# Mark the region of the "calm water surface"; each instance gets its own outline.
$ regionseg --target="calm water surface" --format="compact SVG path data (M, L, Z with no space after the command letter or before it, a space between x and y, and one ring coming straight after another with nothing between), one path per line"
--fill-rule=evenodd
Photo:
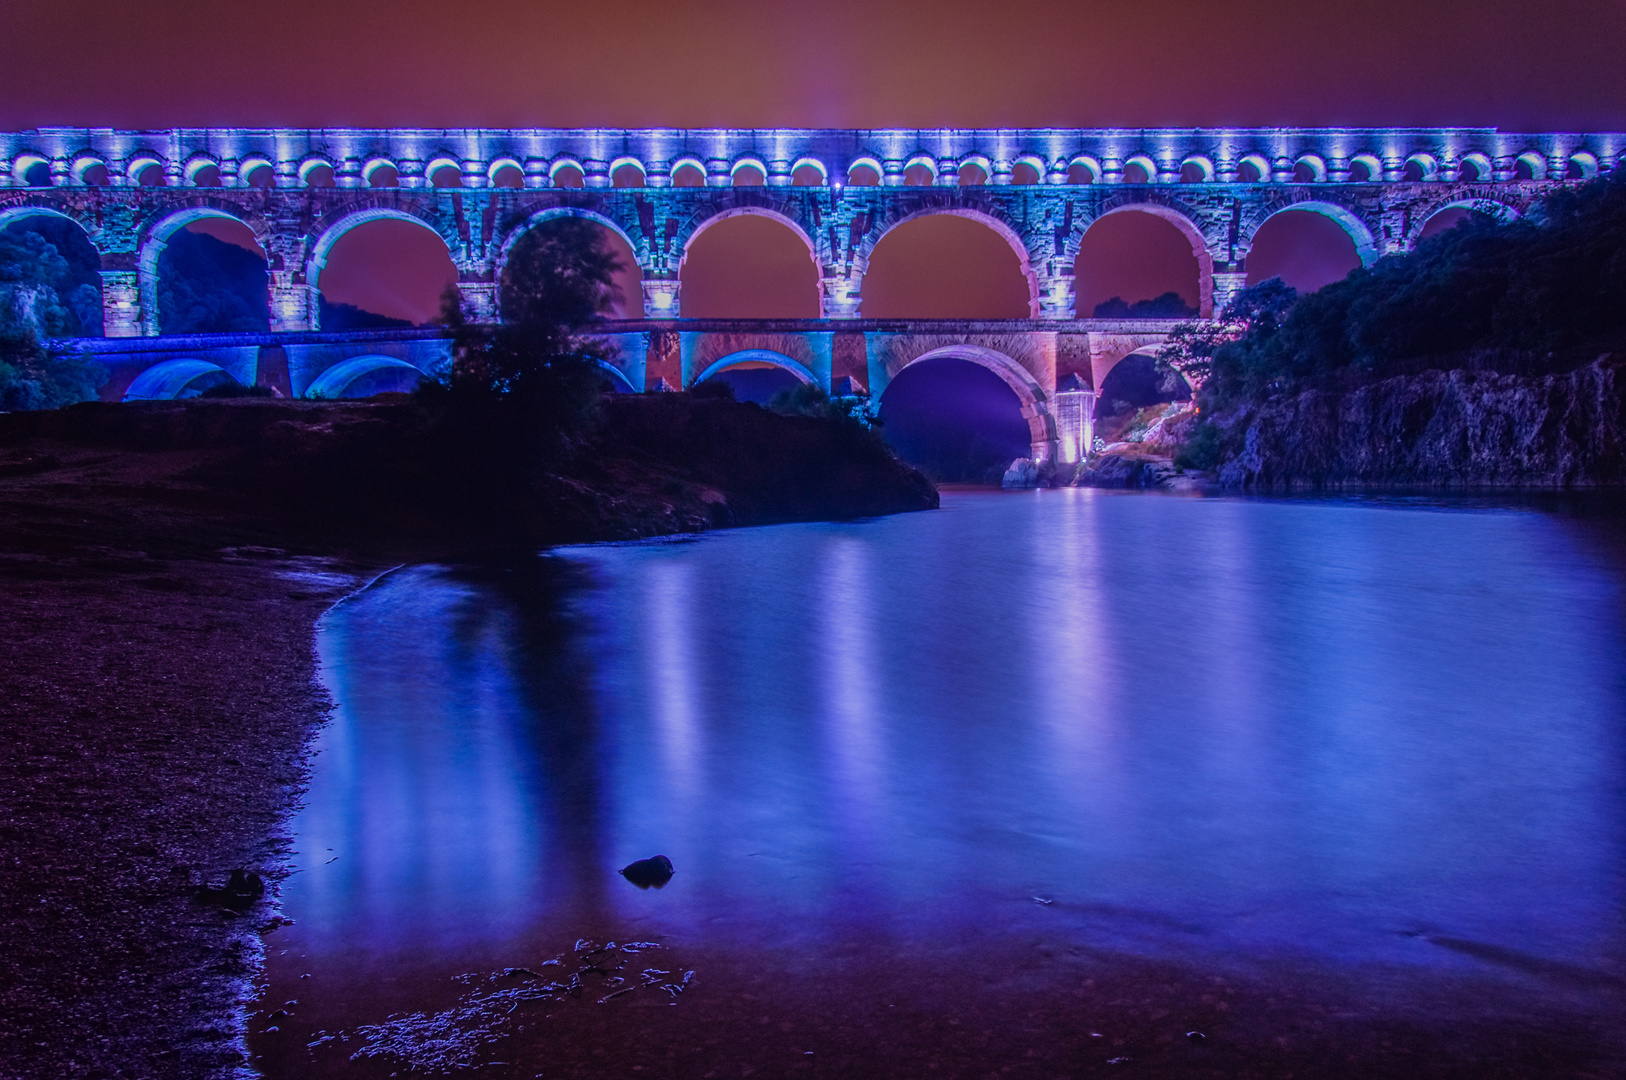
M1059 492L946 494L942 511L864 522L739 530L683 540L566 549L509 571L404 568L329 613L319 637L324 677L339 706L321 736L284 907L297 923L270 938L268 1002L299 999L308 1026L338 1028L429 1005L451 974L538 961L586 934L654 939L693 956L759 956L777 972L807 975L890 951L931 967L1038 940L1247 976L1278 964L1370 983L1391 999L1453 979L1596 1008L1626 976L1626 601L1620 533L1596 522L1528 510ZM666 889L638 891L616 869L660 852L678 869Z

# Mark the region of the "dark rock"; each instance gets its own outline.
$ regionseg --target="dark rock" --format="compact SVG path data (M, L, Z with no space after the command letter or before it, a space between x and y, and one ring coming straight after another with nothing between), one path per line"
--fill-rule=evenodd
M196 890L196 896L202 902L215 905L236 912L246 911L263 897L265 889L263 881L257 874L239 869L232 871L227 883L220 888L205 884Z
M659 889L669 882L675 872L671 862L665 855L659 855L631 863L620 871L621 875L633 884L642 889L653 887Z
M1255 489L1387 485L1443 487L1587 487L1626 484L1626 394L1622 394L1623 364L1606 356L1566 374L1531 377L1460 370L1434 371L1394 378L1341 393L1315 389L1254 404L1214 419L1227 433L1229 448L1218 470L1222 485Z

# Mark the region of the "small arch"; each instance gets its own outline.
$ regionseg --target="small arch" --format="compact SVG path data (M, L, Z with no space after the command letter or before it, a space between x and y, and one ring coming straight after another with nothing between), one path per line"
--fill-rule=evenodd
M196 396L199 392L212 386L236 382L229 372L215 363L196 358L178 358L160 362L144 370L133 380L123 395L123 401L166 400Z
M729 172L731 184L735 186L762 186L766 183L767 167L760 159L753 156L742 156L731 165Z
M1541 180L1546 179L1547 171L1546 159L1540 154L1534 151L1526 151L1518 156L1515 162L1515 178L1521 180Z
M816 385L819 381L813 372L797 360L778 352L764 349L746 349L729 354L711 363L689 383L691 387L697 385L731 367L749 363L767 363L789 372L805 385Z
M1265 181L1270 175L1270 162L1264 155L1255 153L1242 156L1238 161L1238 181L1246 183L1256 183Z
M184 181L188 186L209 187L219 187L218 160L210 155L198 154L189 159L183 168ZM213 183L209 183L204 173L214 169L215 175Z
M152 155L138 155L130 160L127 167L127 176L136 186L149 187L161 187L166 185L162 160Z
M1590 179L1596 177L1599 171L1599 161L1595 155L1587 151L1579 151L1570 155L1569 162L1569 179Z
M958 168L956 179L958 186L965 187L982 186L988 184L993 164L987 158L980 155L971 155L961 161Z
M424 175L428 180L431 187L439 189L451 189L463 187L462 166L457 160L446 157L438 157L425 164Z
M1360 153L1350 157L1350 182L1374 182L1381 179L1383 169L1381 159L1374 154L1368 153Z
M1073 185L1082 185L1099 183L1102 175L1102 168L1098 159L1085 155L1077 155L1068 162L1067 183Z
M25 152L14 157L12 164L12 174L14 181L25 186L36 187L50 186L50 160L41 154Z
M346 359L323 370L305 389L303 397L316 399L362 398L385 392L409 391L422 381L424 374L420 369L400 359L379 355L368 355Z
M581 163L572 157L563 156L554 160L548 170L548 176L553 186L564 188L583 188L585 184L585 171Z
M1041 184L1045 170L1045 161L1037 155L1022 155L1012 162L1011 185L1028 186Z
M372 157L365 161L360 172L364 183L371 187L394 187L398 185L398 167L392 159L385 157Z
M1294 182L1303 183L1324 182L1327 178L1327 166L1325 160L1317 154L1306 153L1301 155L1295 160L1294 173Z
M793 186L826 186L828 182L828 170L822 161L811 157L802 157L793 162L791 169L791 182Z
M511 186L499 184L497 180L499 174L507 170L513 170L518 173L522 183L516 186L523 186L524 166L518 159L510 156L501 156L493 159L486 164L486 175L488 182L491 186Z
M610 163L609 172L612 188L642 188L647 187L646 171L643 162L638 159L630 157L620 157Z
M937 162L929 155L920 154L912 157L905 163L903 182L905 186L933 186L937 178Z
M1200 183L1211 182L1214 178L1216 170L1214 164L1210 158L1200 155L1190 155L1181 161L1180 180L1184 183Z
M109 178L105 160L98 155L87 153L75 158L70 167L70 173L75 183L91 186L108 186Z
M524 187L524 175L522 167L511 161L504 161L495 166L489 176L489 183L492 188L509 189L520 189Z
M1122 182L1126 184L1144 184L1151 183L1158 173L1155 161L1150 156L1143 154L1137 154L1125 159L1122 177ZM1138 175L1130 171L1138 169Z
M1438 159L1428 152L1416 152L1406 158L1403 174L1403 178L1409 182L1427 182L1437 180L1439 172Z
M847 171L847 185L852 186L879 186L883 175L883 168L880 162L872 157L860 157L851 162Z
M304 159L298 167L298 177L301 185L308 187L334 187L334 174L332 161L324 156L313 155Z
M1459 167L1459 180L1467 182L1487 181L1493 177L1493 165L1488 155L1478 152L1472 152L1462 156Z
M264 189L273 187L275 181L274 166L268 158L257 155L249 155L239 160L238 174L239 182L245 186Z
M706 175L704 163L693 157L682 157L671 163L672 187L705 187Z

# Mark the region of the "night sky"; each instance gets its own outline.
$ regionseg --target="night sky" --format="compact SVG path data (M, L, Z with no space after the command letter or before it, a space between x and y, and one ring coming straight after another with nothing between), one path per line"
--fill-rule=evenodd
M679 3L391 2L188 0L111 4L101 0L8 0L0 9L6 73L0 125L574 126L1490 125L1527 129L1626 129L1626 5L1614 0L1295 3L1124 0L1114 3L966 0ZM988 234L955 219L934 219L882 243L865 286L865 315L1022 315L1015 258ZM708 237L685 270L684 314L813 314L811 263L791 236L743 225ZM450 267L433 239L404 225L378 223L342 242L322 282L329 298L416 320L431 318ZM1079 314L1116 294L1133 302L1173 289L1195 301L1195 262L1172 228L1138 214L1087 240L1079 281ZM1261 237L1249 268L1254 279L1279 273L1304 289L1335 279L1354 265L1353 251L1329 222L1299 213Z

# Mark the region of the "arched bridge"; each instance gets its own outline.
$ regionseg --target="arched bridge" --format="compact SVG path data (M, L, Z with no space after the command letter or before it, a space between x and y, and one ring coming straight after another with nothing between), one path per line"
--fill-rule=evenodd
M1626 146L1622 133L1511 133L1492 128L813 130L176 129L164 131L44 128L0 135L0 227L35 214L77 221L100 254L105 335L156 340L95 345L124 376L121 394L149 367L192 360L232 374L270 347L292 392L338 391L396 365L424 369L445 344L432 333L402 332L376 339L325 334L319 324L323 268L338 238L364 222L394 217L424 225L446 242L466 312L477 321L495 318L497 285L508 255L525 231L561 214L595 219L626 240L642 274L644 318L603 328L622 347L616 375L632 389L689 385L732 355L754 353L828 387L846 377L877 394L901 367L927 356L957 355L993 369L1024 401L1038 457L1076 452L1057 444L1054 398L1063 380L1097 388L1114 362L1164 340L1169 321L1080 319L1075 309L1074 266L1086 229L1105 216L1137 210L1169 220L1187 238L1199 267L1201 315L1210 316L1244 286L1253 238L1272 216L1289 209L1318 211L1347 232L1364 264L1414 246L1430 216L1452 206L1513 218L1554 186L1619 168ZM1028 291L1028 318L987 323L917 320L898 325L863 318L863 283L874 248L893 228L931 213L973 218L996 231L1016 254ZM693 240L713 224L744 213L774 218L800 237L817 272L821 316L813 321L684 320L680 272ZM161 339L157 320L158 258L176 229L210 216L245 224L267 255L271 321L265 343ZM136 388L158 394L205 369L170 366Z

